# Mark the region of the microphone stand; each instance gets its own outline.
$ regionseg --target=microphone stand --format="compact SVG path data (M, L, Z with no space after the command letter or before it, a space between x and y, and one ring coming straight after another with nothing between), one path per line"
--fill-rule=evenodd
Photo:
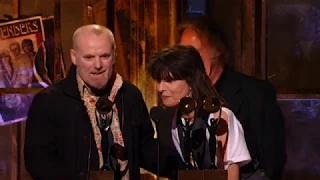
M160 180L160 176L159 178L160 174L160 146L159 133L159 129L158 124L159 120L157 118L155 119L154 120L156 128L157 136L157 171L156 169L157 175L156 173L157 177L157 180Z
M216 123L214 118L210 118L210 126L207 122L206 124L207 124L210 136L209 140L210 154L211 165L210 169L213 170L217 169L216 164L215 166L216 149L216 130L218 125L220 121L221 115L221 110L222 112L221 108L220 111L219 116Z
M104 163L102 167L101 168L102 171L107 171L111 169L109 168L107 163L108 161L108 155L109 157L108 151L109 147L108 142L108 135L109 127L108 129L104 128L100 128L100 131L102 135L101 142L103 145L102 144L103 153L102 151L103 157L103 161ZM103 134L104 132L104 136Z
M183 127L184 135L184 143L185 153L184 158L185 160L186 170L188 170L192 169L192 166L190 161L191 151L191 132L190 119L188 118L184 118L185 122L185 124L182 123Z
M151 108L150 113L151 118L155 124L156 127L155 127L157 134L157 141L156 139L157 147L157 161L156 159L157 166L156 170L157 180L161 179L160 178L160 143L159 122L161 115L162 117L163 111L162 107L158 106L156 106Z
M187 96L180 99L178 107L182 115L182 117L185 122L185 123L181 122L182 126L184 135L183 138L184 142L184 150L185 152L184 157L185 161L186 169L187 170L193 169L193 165L190 163L192 155L191 154L191 130L192 126L190 122L195 116L195 111L197 104L195 100L191 97Z
M217 169L216 164L215 166L216 148L216 131L217 127L219 124L222 112L221 104L219 99L215 97L207 97L203 102L203 107L206 112L211 113L215 113L219 111L219 116L217 120L215 118L211 118L209 119L210 123L210 125L208 121L206 121L206 125L209 131L210 136L209 141L210 155L211 165L210 169L213 170Z

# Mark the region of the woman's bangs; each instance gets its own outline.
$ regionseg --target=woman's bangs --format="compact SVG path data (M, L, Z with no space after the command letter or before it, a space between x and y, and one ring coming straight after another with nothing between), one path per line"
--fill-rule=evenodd
M172 71L168 68L170 67L164 67L159 69L158 69L154 71L153 72L152 76L154 80L158 81L159 83L162 80L169 82L180 79L178 75L177 75L175 71Z

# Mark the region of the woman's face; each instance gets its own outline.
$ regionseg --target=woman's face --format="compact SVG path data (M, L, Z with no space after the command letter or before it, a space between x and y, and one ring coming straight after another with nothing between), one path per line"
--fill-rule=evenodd
M179 104L180 99L191 94L189 86L185 80L174 80L170 82L169 82L162 80L161 81L157 83L157 89L163 104L166 107L173 107Z

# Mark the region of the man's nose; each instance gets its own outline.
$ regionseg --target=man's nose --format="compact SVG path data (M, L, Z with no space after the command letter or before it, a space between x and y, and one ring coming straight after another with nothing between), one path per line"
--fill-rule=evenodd
M96 69L101 69L102 67L102 63L100 59L99 58L95 58L95 64L94 64Z

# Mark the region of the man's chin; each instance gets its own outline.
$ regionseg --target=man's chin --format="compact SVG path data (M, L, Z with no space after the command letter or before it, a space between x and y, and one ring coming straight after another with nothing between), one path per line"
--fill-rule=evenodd
M106 87L106 82L105 85L99 84L90 84L86 85L90 88L89 89L96 91L99 91L105 89Z
M91 89L96 90L102 90L106 88L106 85L94 85L90 87Z

